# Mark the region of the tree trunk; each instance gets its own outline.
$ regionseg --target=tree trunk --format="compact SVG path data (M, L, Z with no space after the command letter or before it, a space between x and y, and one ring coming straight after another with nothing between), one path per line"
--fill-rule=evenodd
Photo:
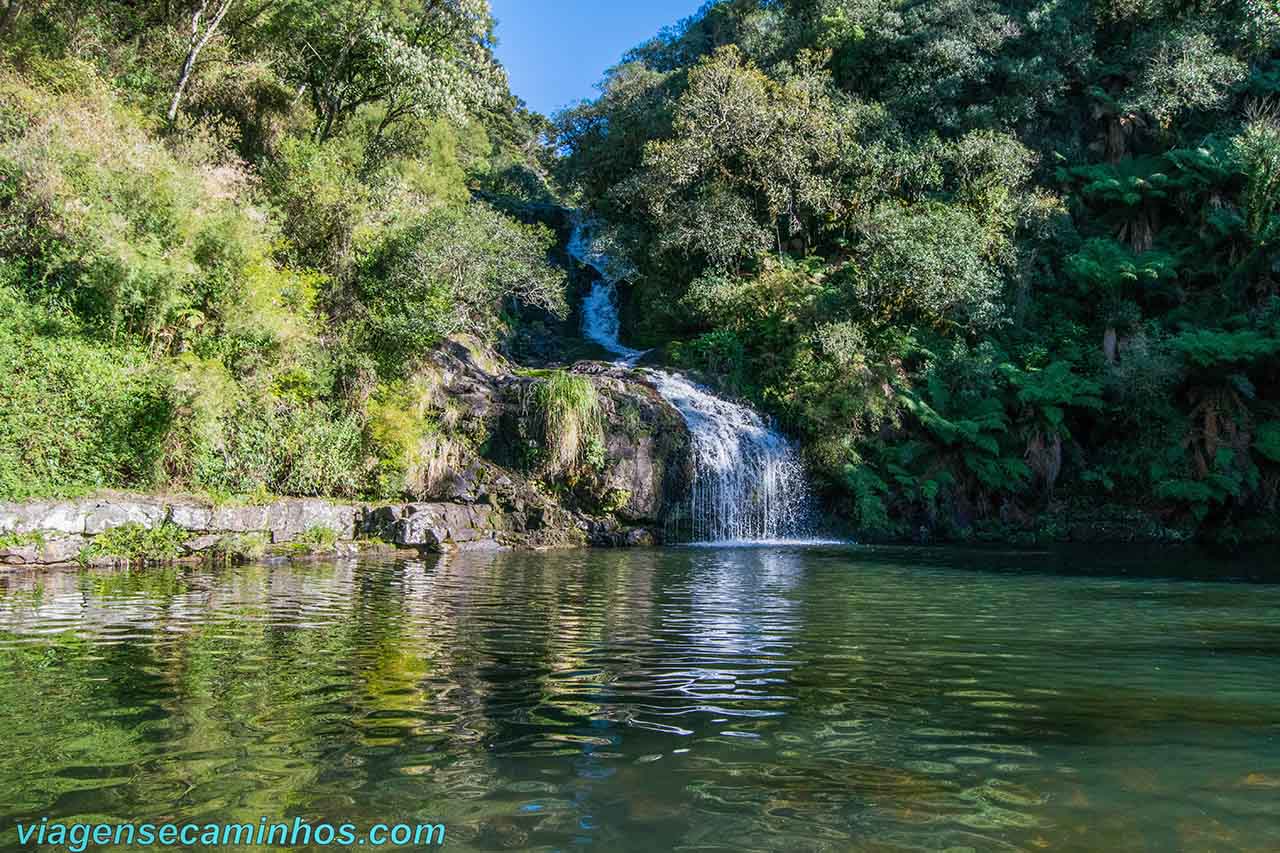
M24 4L24 0L8 0L5 6L3 14L0 18L0 37L6 37L11 33L22 10Z
M1113 365L1117 363L1118 345L1118 338L1116 329L1112 327L1108 327L1104 332L1103 343L1103 350L1104 356L1108 364Z
M169 123L175 121L182 97L189 82L198 56L216 33L218 28L234 0L220 0L220 4L214 16L209 22L202 35L200 29L200 21L208 7L209 0L203 0L192 16L190 46L179 76L167 115Z

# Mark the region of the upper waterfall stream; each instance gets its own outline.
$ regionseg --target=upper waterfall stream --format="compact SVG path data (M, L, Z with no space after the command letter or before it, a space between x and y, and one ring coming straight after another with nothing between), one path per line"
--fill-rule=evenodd
M661 395L683 415L694 441L695 476L686 518L675 520L672 531L676 538L699 543L764 543L803 539L811 535L812 498L796 446L772 427L751 407L728 401L677 373L646 368L645 375ZM582 305L582 333L618 358L615 363L632 366L646 353L621 344L616 282L611 275L611 259L594 246L588 231L579 225L569 244L569 254L601 275Z

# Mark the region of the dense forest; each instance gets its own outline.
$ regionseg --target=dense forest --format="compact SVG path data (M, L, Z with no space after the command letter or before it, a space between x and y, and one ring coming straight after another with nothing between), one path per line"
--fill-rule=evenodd
M599 99L569 111L556 121L565 185L612 227L610 240L634 268L628 308L634 338L765 407L800 438L834 505L866 532L959 536L1061 535L1070 524L1113 535L1200 536L1229 540L1275 537L1280 468L1280 5L1269 0L725 0L635 48L606 76Z
M540 161L545 120L520 108L492 54L493 23L486 0L136 0L9 0L3 22L0 80L0 499L72 494L104 487L186 489L208 494L372 496L413 493L434 462L423 454L448 453L444 403L414 377L414 363L450 334L495 337L514 323L502 313L511 300L561 315L565 309L565 272L547 261L554 234L508 214L552 199Z
M1075 524L1123 537L1261 539L1280 536L1280 12L1274 0L722 0L631 50L602 80L600 97L547 120L520 105L493 55L495 24L484 0L6 0L0 13L0 500L75 493L106 487L191 490L217 495L409 496L453 441L448 406L414 366L449 336L465 332L503 347L531 323L568 315L573 296L549 210L585 209L623 269L625 336L724 392L753 402L799 440L828 507L865 536L1054 539Z

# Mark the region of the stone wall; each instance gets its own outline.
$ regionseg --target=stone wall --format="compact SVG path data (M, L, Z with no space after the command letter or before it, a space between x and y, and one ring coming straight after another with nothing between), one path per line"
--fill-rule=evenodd
M341 542L355 540L364 510L356 505L304 499L288 499L262 505L215 506L192 500L112 495L77 500L0 503L0 564L63 564L77 561L83 550L97 537L110 530L132 524L149 530L168 524L182 532L184 557L216 549L227 537L258 534L268 543L287 544L312 528L329 528Z
M181 557L194 559L224 550L249 534L283 551L302 535L319 527L333 531L339 545L362 542L382 542L404 549L434 552L453 550L572 547L585 545L622 546L653 544L652 532L644 528L627 528L612 520L592 519L572 513L544 499L531 500L500 478L496 482L470 483L471 499L383 505L362 505L310 499L285 499L261 505L214 506L193 500L115 495L76 500L0 503L0 565L59 565L80 562L86 549L97 537L114 528L135 524L150 531L167 524L181 532ZM110 557L95 562L115 562Z

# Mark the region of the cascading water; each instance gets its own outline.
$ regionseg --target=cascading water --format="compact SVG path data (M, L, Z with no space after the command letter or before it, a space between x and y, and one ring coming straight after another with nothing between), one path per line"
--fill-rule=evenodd
M644 372L658 392L682 414L693 438L696 472L686 518L674 520L671 532L676 538L712 543L792 541L809 536L813 502L796 447L751 408L724 400L676 373L651 369ZM618 358L618 364L633 365L645 352L626 347L619 341L620 323L611 260L595 246L587 228L578 226L569 245L570 254L602 275L582 304L582 333Z
M582 309L582 330L584 335L618 357L621 364L633 365L646 352L629 348L619 343L620 321L616 302L617 298L616 284L601 280L593 284L591 292L584 299Z
M682 413L693 438L696 467L688 518L672 532L699 542L769 542L808 537L811 499L802 464L793 444L769 426L755 410L722 399L681 376L663 371L649 370L648 375L661 395Z

